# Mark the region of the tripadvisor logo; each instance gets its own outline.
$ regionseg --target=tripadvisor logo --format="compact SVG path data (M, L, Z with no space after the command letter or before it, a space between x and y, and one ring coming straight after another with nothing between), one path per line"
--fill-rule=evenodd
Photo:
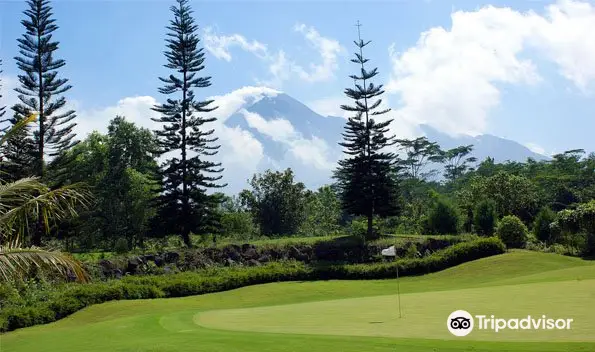
M508 329L513 330L570 330L573 319L555 319L549 318L543 315L541 317L535 318L530 315L519 319L518 318L508 319L498 318L493 315L488 316L484 315L476 315L473 317L469 312L462 310L458 310L451 313L447 320L447 329L454 335L460 337L468 335L476 327L480 330L491 330L497 333L502 330Z

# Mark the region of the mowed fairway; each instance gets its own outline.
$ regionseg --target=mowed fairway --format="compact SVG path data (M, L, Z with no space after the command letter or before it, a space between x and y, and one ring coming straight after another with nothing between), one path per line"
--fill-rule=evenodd
M595 351L595 263L563 256L522 251L509 253L464 264L435 274L400 279L400 286L403 317L399 319L396 280L352 281L329 281L259 285L226 292L184 298L112 302L90 307L56 323L24 329L0 336L0 351L223 351L486 351ZM492 314L504 318L522 318L530 314L536 318L544 314L552 318L574 318L571 330L549 331L503 331L496 333L476 329L467 337L455 338L445 329L448 314L457 309L464 309L473 314Z

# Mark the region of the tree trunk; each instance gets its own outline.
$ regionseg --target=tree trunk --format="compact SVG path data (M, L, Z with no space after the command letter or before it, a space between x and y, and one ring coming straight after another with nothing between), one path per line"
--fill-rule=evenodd
M182 144L181 148L182 160L182 195L183 217L182 221L189 221L191 215L189 201L188 183L187 156L186 124L187 98L187 73L184 68L183 77L183 86L182 90L183 98L182 103L181 126ZM184 223L182 233L182 237L185 244L189 249L192 245L189 235L190 231L188 225ZM185 63L185 58L183 60Z
M44 181L44 151L45 123L44 100L45 97L43 77L43 66L41 60L41 56L42 54L38 48L37 58L38 64L39 92L37 97L39 100L39 109L38 114L39 124L38 167L37 174L42 182ZM43 218L41 214L43 211L43 204L39 210L39 214L36 227L32 237L32 245L37 246L41 246L41 239L45 228ZM41 35L38 30L37 37L37 44L41 43Z
M369 213L367 217L367 236L366 236L368 240L374 238L373 227L373 214L371 213Z
M189 235L189 231L186 230L186 228L184 228L182 233L182 237L185 245L187 246L185 247L191 248L192 246L191 240Z

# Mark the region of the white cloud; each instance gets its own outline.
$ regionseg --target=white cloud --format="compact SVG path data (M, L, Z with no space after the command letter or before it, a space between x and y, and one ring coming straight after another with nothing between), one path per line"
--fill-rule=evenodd
M243 109L239 111L244 117L249 126L255 129L259 132L270 137L276 142L290 141L297 138L298 135L293 126L288 120L278 118L267 120L258 114Z
M314 27L308 27L303 24L299 24L294 27L294 31L303 34L304 38L316 51L323 63L310 63L306 68L289 57L284 50L270 51L265 44L255 40L248 40L242 34L220 35L215 34L211 28L206 28L203 34L206 49L215 57L230 62L232 58L230 48L235 46L253 54L262 60L267 66L270 77L257 80L257 84L274 87L280 87L293 76L308 83L330 81L338 69L338 56L344 52L344 48L336 40L322 36Z
M14 88L18 86L18 79L15 77L2 74L1 79L0 95L2 95L2 98L0 98L0 106L6 107L4 117L5 119L12 116L11 108L16 103L20 102L14 89Z
M310 72L307 71L300 66L296 66L295 69L298 73L300 78L308 82L313 82L326 81L334 77L334 73L338 68L338 62L337 64L338 55L344 52L344 48L336 40L324 37L313 27L309 27L304 24L297 24L294 28L295 31L303 34L305 38L318 52L322 59L322 64L311 63L309 66Z
M18 78L12 76L1 74L0 79L1 79L0 83L1 87L0 88L0 93L2 96L0 102L2 105L11 106L15 104L18 100L16 91L14 93L14 88L18 86Z
M219 107L210 114L217 118L222 124L233 114L239 110L244 106L248 104L252 104L265 97L273 97L281 93L280 91L265 87L246 86L221 96L214 96L206 98L214 100L213 105Z
M304 164L312 166L319 170L329 171L336 167L336 161L331 156L332 152L326 141L315 136L311 139L298 139L293 141L291 151L294 157L303 162Z
M158 128L159 124L151 120L151 118L158 118L160 114L150 109L157 103L156 99L150 96L138 96L134 97L127 97L120 100L114 105L95 110L78 109L77 114L77 125L74 130L79 139L84 139L87 135L95 130L105 134L109 121L118 116L123 116L129 121L133 122L138 125L153 130Z
M393 75L386 88L388 92L400 94L402 106L397 112L402 120L411 124L428 123L447 133L460 133L477 134L485 129L489 110L499 104L500 92L494 84L499 82L516 83L535 83L540 78L531 62L517 58L522 49L522 32L528 17L508 9L486 7L474 12L457 12L452 15L452 27L449 31L440 27L433 28L423 33L415 46L400 54L395 53L392 48L390 53L393 61Z
M279 50L275 55L269 58L269 63L268 70L271 77L265 80L257 80L257 83L267 86L276 87L281 87L284 81L286 81L291 77L293 64L286 58L286 54L283 50Z
M241 113L250 127L255 129L260 133L269 137L274 141L281 143L289 148L289 156L299 161L305 165L314 167L319 170L328 171L334 167L336 160L333 160L331 149L325 141L317 137L309 138L304 138L293 126L290 121L280 118L267 119L256 113L245 110L240 110L239 113Z
M531 11L523 13L508 8L484 7L475 11L457 11L451 15L452 25L450 29L435 27L421 34L417 44L401 53L396 53L393 45L389 50L393 63L392 75L386 87L388 92L400 96L400 107L395 111L398 123L413 126L424 122L450 134L464 133L474 135L485 131L490 111L500 103L501 95L500 84L527 85L539 84L542 80L535 65L525 54L543 54L559 65L561 74L584 90L595 78L595 41L591 40L590 32L595 26L595 9L589 3L566 0L547 7L544 16Z
M234 34L226 36L224 35L218 35L214 33L212 27L208 27L204 30L202 38L204 42L205 48L208 51L218 59L222 59L229 62L233 59L229 50L232 47L236 46L261 58L266 58L268 54L266 45L263 44L255 40L250 41L240 34Z
M229 128L223 125L219 125L217 132L222 143L221 160L224 166L229 172L229 168L240 169L246 172L253 172L264 156L263 148L260 142L248 131L243 130L238 127Z
M533 43L544 52L553 61L558 65L563 76L574 83L577 87L584 91L588 88L589 84L595 81L595 42L592 38L595 25L595 7L592 3L567 0L561 0L555 4L547 7L545 17L541 17L535 31L534 38L531 38Z
M323 116L347 117L350 113L340 108L341 105L350 103L348 98L339 96L331 96L329 97L323 98L311 101L305 104L317 113Z
M541 154L543 155L547 155L545 149L539 145L535 143L529 142L523 144L525 146L535 153Z

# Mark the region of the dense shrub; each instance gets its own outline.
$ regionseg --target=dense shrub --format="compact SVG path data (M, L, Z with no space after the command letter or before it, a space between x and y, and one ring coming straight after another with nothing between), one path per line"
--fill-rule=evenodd
M568 209L558 212L556 216L556 220L552 224L552 228L554 232L555 241L567 245L579 248L583 255L590 256L595 255L595 199L587 203L580 204L574 209Z
M125 238L118 238L115 243L114 246L114 252L118 254L124 254L128 252L129 251L127 239Z
M252 216L249 212L238 211L234 212L226 212L222 213L220 222L221 224L221 232L240 240L249 240L256 236L257 232L257 229L254 223Z
M526 245L528 238L528 230L524 223L517 217L513 215L509 215L502 218L498 224L496 232L498 236L507 247L514 248L522 248Z
M458 233L460 219L460 215L456 207L448 201L444 199L438 199L430 211L424 222L424 231L428 234L439 235L454 234Z
M376 218L373 219L372 228L372 234L371 238L368 238L367 229L367 218L361 217L352 220L348 230L350 235L360 238L375 239L379 237L381 233L381 229L380 228L378 219Z
M556 215L549 207L543 207L537 215L533 225L533 233L538 240L548 243L551 242L552 236L552 230L550 225L555 221Z
M483 238L477 240L458 243L423 258L403 259L388 263L336 265L323 265L309 266L304 263L295 261L273 262L258 267L231 267L206 269L199 272L188 272L170 275L154 276L128 276L120 280L114 280L103 283L79 284L72 283L56 289L48 301L37 301L28 306L13 305L9 302L3 302L3 308L0 314L0 330L8 331L23 327L46 323L62 318L86 306L113 300L126 299L141 299L163 297L179 297L223 291L251 285L282 281L295 281L329 279L374 279L395 278L398 269L400 276L419 275L445 269L468 261L503 253L506 248L498 238Z
M496 209L496 203L491 199L489 200L485 200L478 203L474 211L473 220L476 232L484 236L492 236L494 232L495 227L497 218Z
M0 317L1 325L6 328L6 331L9 331L25 327L41 324L45 324L55 320L55 312L50 309L46 304L40 303L39 305L22 307L14 306L16 307L3 307Z
M334 265L317 268L317 277L320 279L383 279L396 277L398 269L400 276L409 276L425 274L441 270L470 261L502 253L506 250L504 244L498 238L492 237L477 240L472 242L466 242L454 245L424 258L418 258L399 260L387 263L363 264L355 264L338 266Z

